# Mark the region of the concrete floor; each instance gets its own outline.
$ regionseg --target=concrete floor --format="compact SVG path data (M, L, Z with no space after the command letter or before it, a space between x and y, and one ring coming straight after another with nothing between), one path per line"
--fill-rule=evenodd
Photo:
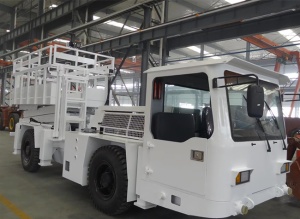
M116 217L111 217L103 214L94 208L90 199L86 188L65 179L61 176L62 172L61 166L57 165L41 168L38 173L32 174L25 172L22 167L19 156L12 155L13 141L13 137L10 137L8 132L2 130L0 133L0 219L106 219L110 218L129 219L137 218L150 219L154 218L158 219L162 218L191 219L197 218L178 213L159 207L147 211L134 207L126 214ZM247 216L229 217L232 219L283 219L300 219L300 202L290 197L284 197L282 198L274 199L260 205L251 210ZM3 197L11 202L5 204Z

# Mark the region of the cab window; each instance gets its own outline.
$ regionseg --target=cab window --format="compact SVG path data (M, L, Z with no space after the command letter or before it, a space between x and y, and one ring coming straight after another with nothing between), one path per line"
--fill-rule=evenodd
M211 116L210 96L208 82L208 76L204 73L198 73L196 74L191 74L156 78L153 85L154 93L153 91L152 112L152 131L154 138L165 140L181 142L185 141L192 137L197 137L210 138L207 134L207 126L208 122L206 116L208 110Z

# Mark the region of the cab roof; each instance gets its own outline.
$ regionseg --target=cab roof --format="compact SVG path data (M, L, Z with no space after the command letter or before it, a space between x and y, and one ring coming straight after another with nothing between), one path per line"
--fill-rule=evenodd
M216 65L225 64L233 66L254 72L259 72L260 75L263 75L267 77L278 79L279 83L282 85L284 85L290 82L289 78L286 76L282 74L267 69L251 63L238 58L232 57L228 58L223 58L215 60L206 60L187 63L163 66L151 68L144 72L145 73L149 74L150 73L168 71L176 69L184 69L192 67L201 66L205 66Z

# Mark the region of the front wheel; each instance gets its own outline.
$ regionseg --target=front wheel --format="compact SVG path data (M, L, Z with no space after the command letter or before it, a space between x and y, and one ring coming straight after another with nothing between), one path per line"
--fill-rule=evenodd
M34 130L33 129L29 129L25 131L25 132L22 139L21 150L21 157L22 165L25 171L32 172L36 172L40 169L39 161L40 163L39 154L40 149L39 148L35 148L34 134Z
M92 157L89 165L88 184L89 191L92 199L96 207L101 211L107 214L111 215L115 215L120 214L128 210L132 204L127 202L127 194L128 180L127 176L126 155L125 151L123 148L116 146L103 146L96 151Z

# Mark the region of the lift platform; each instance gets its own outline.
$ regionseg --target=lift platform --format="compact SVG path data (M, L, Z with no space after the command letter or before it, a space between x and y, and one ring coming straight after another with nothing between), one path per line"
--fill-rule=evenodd
M114 65L114 58L112 57L101 55L59 45L52 45L26 55L14 60L13 71L12 77L14 81L10 98L10 105L19 105L20 109L24 110L24 118L33 119L39 122L52 123L54 128L53 137L63 139L65 129L67 124L78 124L79 128L84 128L86 125L86 108L103 106L107 97L107 89L108 77L113 73ZM33 112L38 117L34 118L31 116ZM47 117L39 118L46 114Z

